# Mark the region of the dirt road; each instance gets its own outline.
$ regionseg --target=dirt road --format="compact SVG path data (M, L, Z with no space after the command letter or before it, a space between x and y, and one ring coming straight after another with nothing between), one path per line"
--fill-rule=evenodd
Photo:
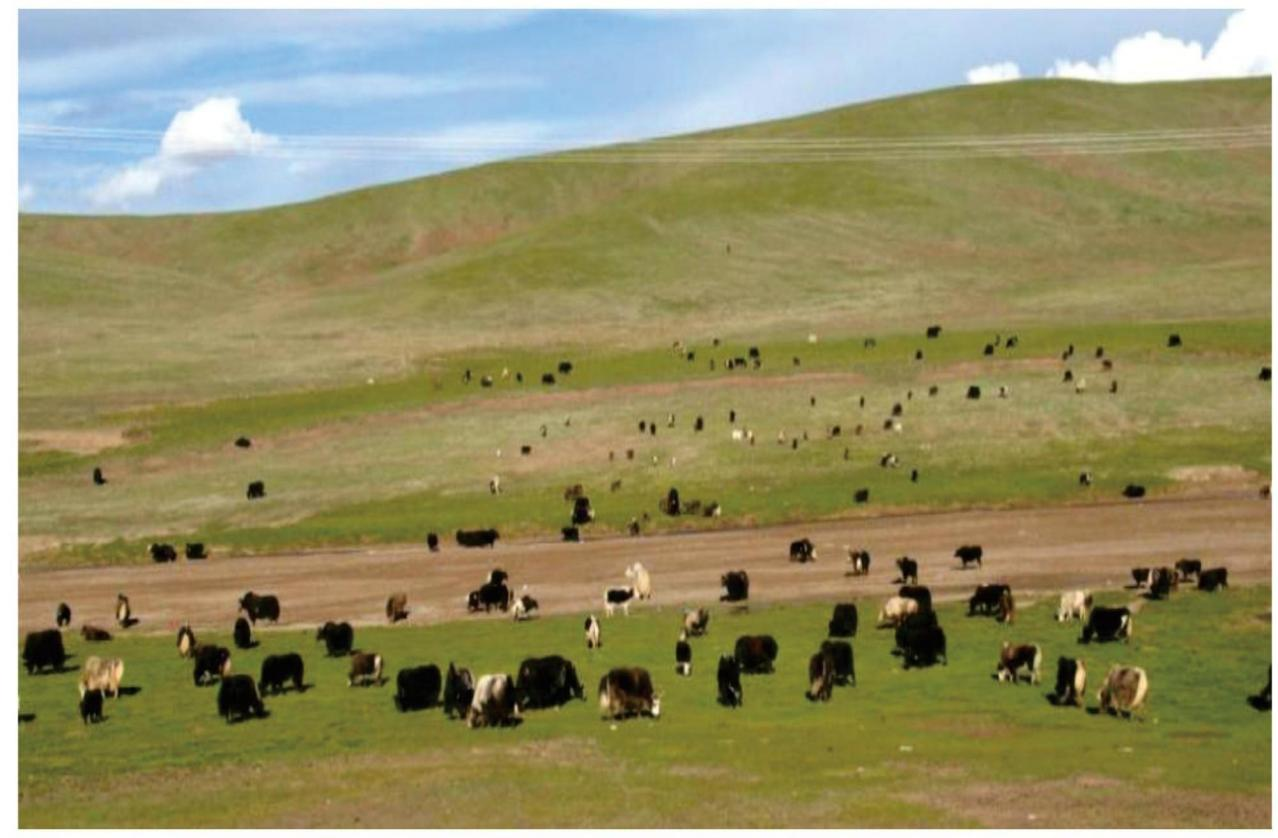
M384 602L391 592L407 591L412 624L468 619L463 600L495 566L508 571L516 590L526 583L544 615L600 610L604 586L624 584L623 569L638 560L651 571L655 605L671 608L717 602L723 571L744 568L751 576L751 602L885 597L896 589L894 558L905 554L920 560L920 579L939 600L965 597L981 582L1005 581L1023 596L1075 587L1117 588L1129 583L1131 566L1169 565L1183 556L1199 556L1206 566L1227 566L1231 584L1268 583L1271 575L1271 505L1251 494L1230 496L1024 510L943 512L743 530L588 541L580 544L540 542L500 543L495 549L461 549L450 542L434 555L420 545L191 562L146 566L21 571L19 587L19 626L22 631L52 626L56 604L66 600L74 611L73 629L86 622L113 629L116 592L126 593L140 622L131 632L171 632L184 620L196 628L230 630L239 596L249 590L280 596L283 625L312 625L331 618L366 624L384 622ZM844 544L869 550L874 558L869 577L847 577ZM812 539L819 553L817 562L800 566L787 561L788 543L803 536ZM962 571L952 553L960 544L981 544L985 551L984 568Z

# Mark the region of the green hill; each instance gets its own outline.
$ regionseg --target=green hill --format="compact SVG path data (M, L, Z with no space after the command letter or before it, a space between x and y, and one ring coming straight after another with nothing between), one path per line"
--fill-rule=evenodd
M1145 154L772 164L507 162L261 211L200 216L83 218L24 215L19 218L22 416L25 422L67 421L90 410L336 383L400 371L433 354L477 347L564 344L655 345L717 333L764 337L803 330L888 331L935 319L976 326L1069 321L1262 316L1269 308L1270 150L1257 149ZM1268 124L1270 79L1122 86L1046 80L945 90L702 135L713 139L799 139L1112 132Z
M410 541L484 520L508 534L553 533L563 524L562 486L580 481L595 488L599 528L620 532L676 480L689 497L722 502L723 520L655 521L653 527L722 526L856 514L851 488L871 487L875 508L1054 502L1076 498L1078 469L1093 469L1099 498L1134 480L1159 493L1200 474L1258 486L1270 468L1269 391L1255 376L1270 355L1271 173L1267 131L1245 148L1219 140L1221 130L1270 124L1269 79L1145 85L1039 81L945 90L675 140L513 161L256 212L155 218L20 216L20 532L24 557L47 549L51 561L139 560L149 538L191 536L234 551L373 541ZM889 443L909 469L880 470L885 435L827 438L831 427L877 429L891 404L913 396L904 432ZM1086 134L1128 153L976 156L972 138L1002 137L1014 152L1041 142L1087 145ZM1111 375L1093 358L1074 362L1093 382L1085 398L1061 385L1060 350L1103 345L1118 365ZM765 442L782 435L803 445L745 448L728 440L723 423L735 408ZM726 374L722 361L760 345L765 369ZM964 402L961 387L1010 385L1014 399ZM679 428L635 440L636 422L678 414ZM563 356L578 367L551 389L536 383ZM945 324L922 364L911 360L928 323ZM991 335L1016 331L1020 349L983 355ZM269 501L245 503L245 482L265 478ZM467 369L499 378L492 389L461 383ZM677 338L700 351L694 365L669 350ZM100 492L87 481L95 464L113 481ZM256 440L250 455L229 445L241 433ZM496 471L508 490L492 499L486 485ZM1181 352L1164 349L1169 330L1186 338ZM901 477L917 466L927 477L916 485ZM533 442L533 456L500 458ZM706 434L688 427L704 413Z

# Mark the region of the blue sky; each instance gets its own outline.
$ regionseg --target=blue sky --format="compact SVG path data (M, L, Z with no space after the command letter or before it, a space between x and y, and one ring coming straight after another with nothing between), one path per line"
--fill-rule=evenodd
M1060 12L856 11L790 12L304 12L22 11L19 18L20 204L24 211L153 213L221 210L284 203L535 150L662 135L778 117L914 91L987 80L1060 74L1114 81L1270 73L1267 44L1228 10Z

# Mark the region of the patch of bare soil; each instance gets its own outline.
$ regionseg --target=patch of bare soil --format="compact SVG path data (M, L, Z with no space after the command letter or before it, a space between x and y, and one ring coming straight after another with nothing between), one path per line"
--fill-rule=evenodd
M56 450L81 455L93 454L111 448L123 445L127 442L124 429L103 429L47 430L19 432L19 444L27 444L41 450Z
M1269 828L1271 821L1271 800L1268 794L1251 795L1223 792L1200 792L1187 789L1159 790L1102 776L1082 775L1061 780L1006 783L979 782L930 784L927 792L902 795L903 800L939 808L944 812L994 828L1079 828L1096 829L1119 828Z
M673 608L718 602L722 572L740 569L749 571L751 603L888 597L898 589L892 558L907 554L919 560L921 583L930 586L937 601L965 599L979 583L1010 583L1025 600L1073 589L1119 589L1130 583L1130 567L1169 565L1186 554L1229 567L1231 585L1268 584L1271 564L1270 504L1250 494L1227 497L1137 501L1105 505L925 513L747 529L729 529L633 538L611 537L571 544L554 541L501 541L491 549L462 549L448 539L437 554L420 545L318 551L220 560L216 542L207 561L105 568L19 569L19 628L25 630L49 627L58 602L68 601L77 620L111 626L117 592L126 593L140 622L131 633L169 633L185 620L197 628L221 628L235 620L238 598L247 590L277 594L282 604L281 626L311 626L336 617L365 625L383 623L386 596L400 590L408 593L409 625L461 620L508 619L504 614L468 615L462 603L495 566L507 570L516 589L526 584L539 602L542 616L601 611L604 587L624 583L624 569L638 560L651 572L654 598L636 608ZM847 577L843 545L869 550L874 558L869 576ZM788 561L788 543L804 536L814 541L820 559L803 565ZM981 544L986 552L982 568L963 570L953 554L959 544Z
M1176 468L1170 471L1169 475L1172 479L1183 482L1199 483L1206 482L1218 483L1239 482L1250 482L1256 480L1256 474L1238 465L1203 465Z

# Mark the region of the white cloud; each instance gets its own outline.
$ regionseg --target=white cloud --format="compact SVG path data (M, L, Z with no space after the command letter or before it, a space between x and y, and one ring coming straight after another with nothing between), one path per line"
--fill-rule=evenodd
M968 84L981 84L1011 81L1021 78L1021 73L1018 64L1008 61L981 66L969 70L966 75Z
M208 166L231 157L255 155L278 144L275 137L255 130L242 116L237 99L219 97L208 99L188 110L178 111L161 139L158 153L110 175L88 190L88 196L96 205L126 207L132 200L154 197L165 183L190 177Z
M35 196L36 192L35 186L29 182L25 182L20 185L18 196L19 208L28 205Z
M1272 54L1265 32L1272 32L1267 13L1255 8L1232 14L1209 51L1196 41L1187 42L1152 31L1119 41L1109 56L1102 57L1094 64L1085 61L1057 60L1046 76L1126 83L1233 77L1272 74Z

